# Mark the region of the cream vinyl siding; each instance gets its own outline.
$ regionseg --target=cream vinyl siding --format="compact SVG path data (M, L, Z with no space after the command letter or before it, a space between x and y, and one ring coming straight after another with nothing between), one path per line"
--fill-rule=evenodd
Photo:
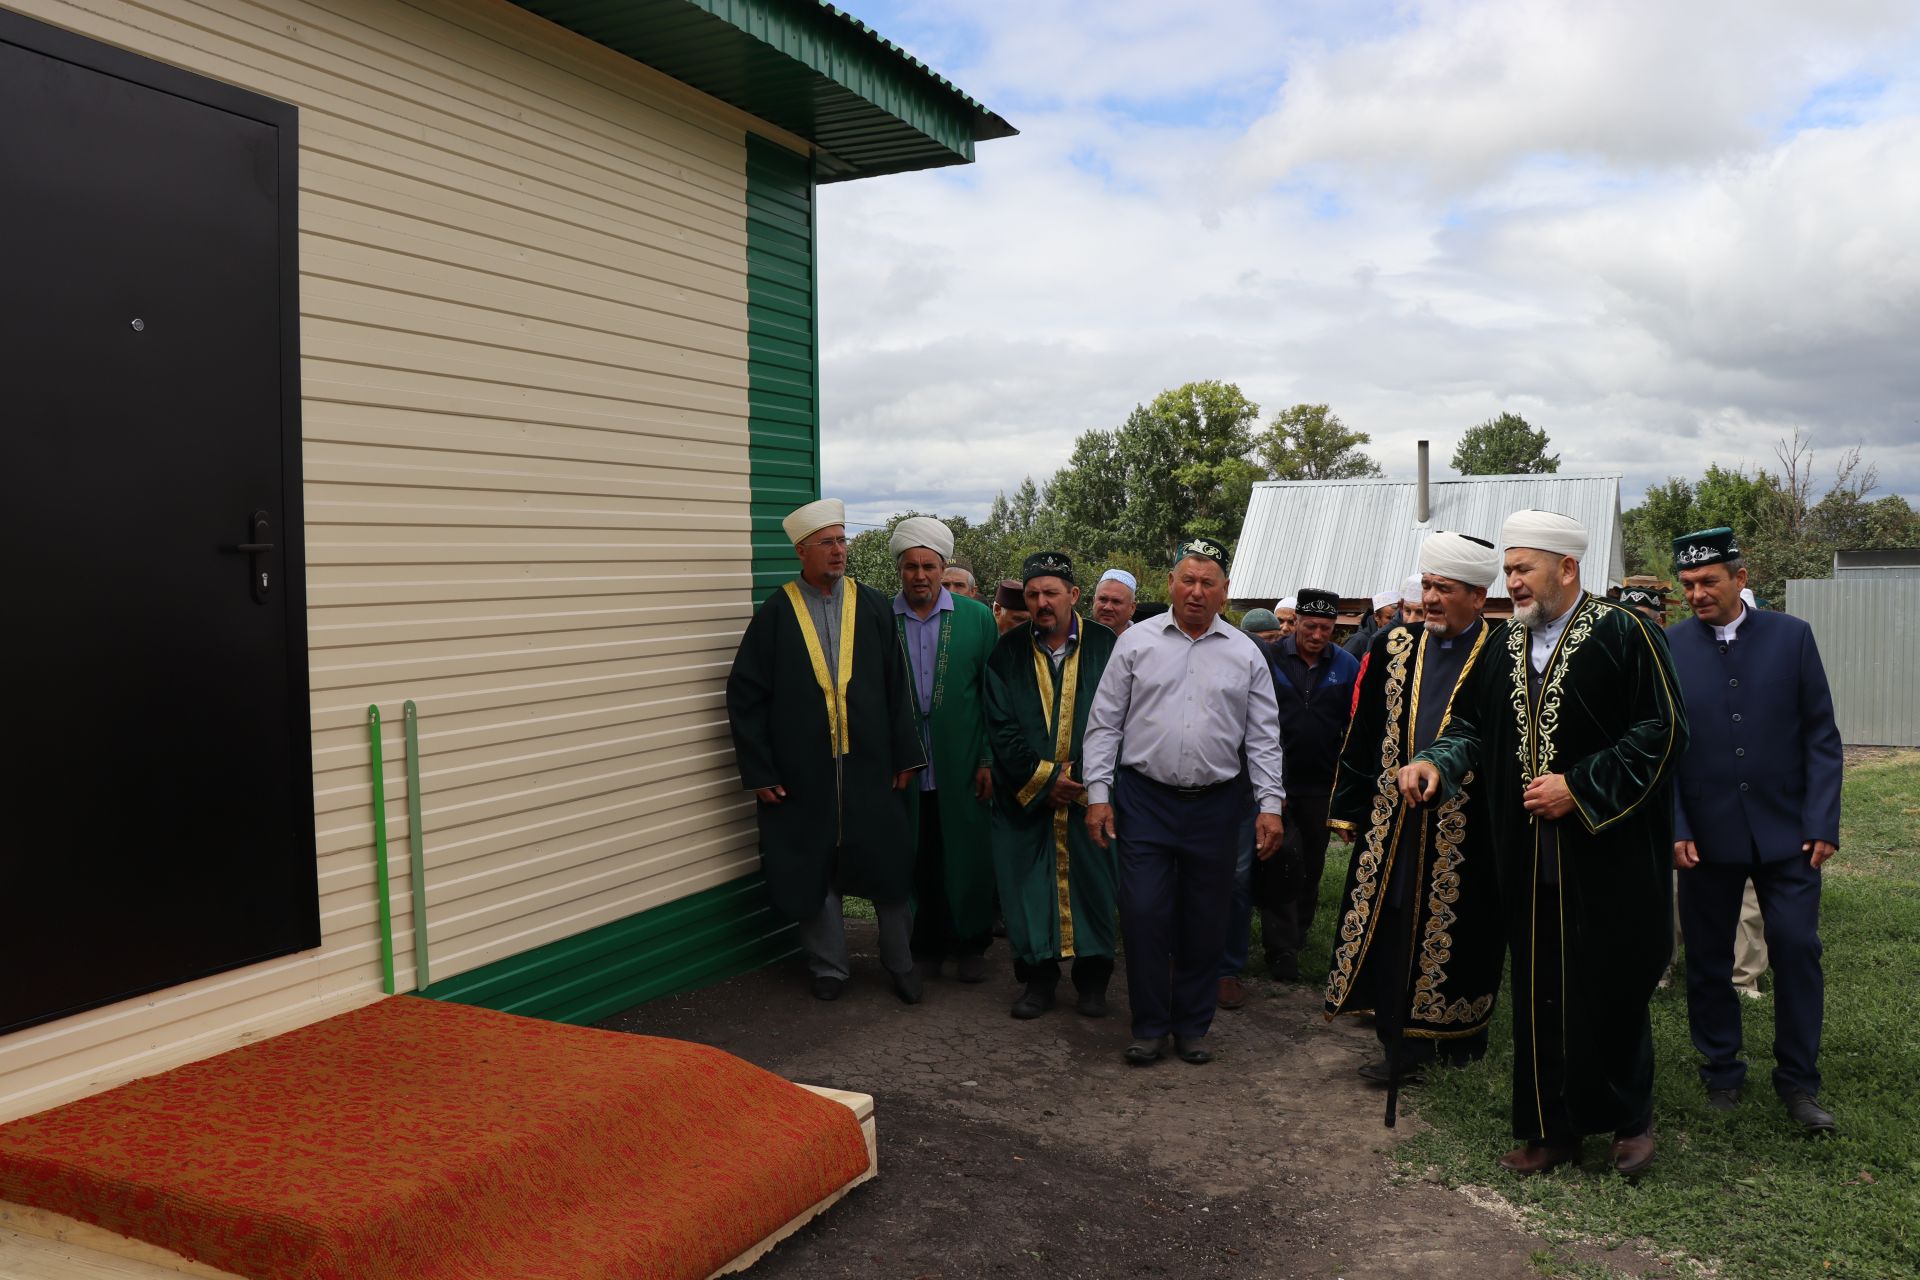
M496 0L152 0L0 0L25 14L299 107L301 333L309 638L323 947L0 1038L0 1118L25 1113L376 998L379 974L366 706L382 709L398 989L414 987L401 704L419 704L432 974L438 980L743 875L757 862L750 808L739 789L725 723L722 685L750 603L744 115Z

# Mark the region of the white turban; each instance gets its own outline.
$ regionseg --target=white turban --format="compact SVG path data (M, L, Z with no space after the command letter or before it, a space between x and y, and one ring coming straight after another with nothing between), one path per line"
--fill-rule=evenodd
M1109 568L1103 572L1099 581L1104 582L1110 580L1119 582L1130 591L1137 591L1137 580L1130 572L1117 568Z
M1401 599L1400 593L1396 590L1388 590L1374 594L1371 599L1372 611L1377 612L1383 609L1397 605Z
M1504 547L1537 549L1580 560L1588 549L1588 534L1581 524L1567 516L1547 511L1525 510L1512 514L1503 525L1501 541Z
M1743 588L1740 592L1740 598L1746 606L1757 609L1757 601L1751 589L1752 588Z
M1420 574L1416 573L1411 575L1403 582L1400 595L1403 602L1421 603L1423 596L1423 591Z
M798 545L813 533L823 528L846 524L844 503L840 500L828 498L809 503L793 511L783 519L783 527L790 543Z
M891 536L889 543L889 552L896 560L907 550L917 547L925 547L937 553L944 562L951 559L955 539L950 529L939 519L923 516L913 516L900 521Z
M1276 611L1281 610L1297 610L1297 598L1293 596L1289 596L1280 600L1275 607Z
M1423 540L1418 559L1421 573L1446 578L1473 587L1488 588L1500 574L1501 558L1498 549L1459 533L1440 531L1429 535Z

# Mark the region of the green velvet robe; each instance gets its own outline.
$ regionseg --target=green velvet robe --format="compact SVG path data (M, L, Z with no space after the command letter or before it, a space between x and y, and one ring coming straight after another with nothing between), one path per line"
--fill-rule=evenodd
M954 596L951 617L943 626L930 714L919 703L917 688L908 672L909 695L917 716L927 722L934 776L940 797L939 820L943 848L945 892L957 937L983 937L991 933L993 919L994 869L991 851L991 808L973 797L973 775L978 768L992 764L986 732L984 691L987 661L1000 636L990 608L964 596ZM920 789L917 780L904 792L909 837L918 842ZM904 625L896 613L896 629Z
M1377 635L1361 680L1330 803L1328 825L1354 834L1325 999L1326 1015L1372 1013L1376 973L1399 967L1395 989L1409 989L1410 1002L1400 1010L1407 1037L1437 1039L1465 1038L1483 1030L1492 1016L1506 943L1499 911L1491 823L1482 787L1470 783L1442 804L1409 810L1396 788L1397 771L1414 753L1423 666L1432 638L1422 627L1394 627ZM1455 707L1485 701L1489 678L1504 675L1506 623L1486 621L1452 689L1436 734L1445 734ZM1375 928L1388 900L1388 885L1410 875L1411 936L1388 939Z
M1093 697L1117 640L1110 629L1082 618L1077 621L1079 639L1056 679L1049 659L1035 643L1031 626L1018 627L999 638L987 665L987 722L994 767L992 848L1010 949L1023 964L1084 956L1112 958L1117 952L1117 868L1115 850L1098 848L1084 830L1085 800L1061 810L1048 800L1058 770L1064 767L1081 780L1083 740Z
M1513 1130L1522 1139L1547 1138L1557 1096L1576 1133L1607 1132L1635 1122L1637 1110L1650 1104L1653 1067L1648 1005L1671 952L1672 777L1688 735L1666 638L1634 610L1583 592L1543 673L1537 701L1528 688L1529 630L1513 622L1495 659L1499 672L1474 706L1458 705L1446 732L1419 757L1439 766L1446 798L1476 775L1491 810L1514 986ZM1531 777L1551 772L1563 774L1576 807L1557 822L1559 874L1558 915L1536 911L1536 903L1555 899L1543 890L1542 824L1524 810L1521 795ZM1546 947L1556 947L1563 960L1559 996L1561 1043L1539 1043L1533 974Z
M762 864L774 909L788 920L805 921L820 912L829 888L883 902L905 902L911 895L913 855L902 802L892 785L896 774L925 764L914 716L906 666L888 598L848 578L845 589L856 594L853 625L841 638L842 646L852 643L851 675L847 685L847 752L836 761L829 720L829 699L818 680L796 612L784 588L767 597L748 624L727 681L727 706L742 784L749 790L782 785L788 794L780 805L756 804Z

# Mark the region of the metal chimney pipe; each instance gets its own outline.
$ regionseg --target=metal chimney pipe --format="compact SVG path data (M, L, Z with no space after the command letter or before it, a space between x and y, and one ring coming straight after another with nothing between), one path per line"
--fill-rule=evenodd
M1418 452L1417 487L1417 518L1419 523L1424 524L1428 522L1431 514L1429 488L1429 441L1419 440L1417 447Z

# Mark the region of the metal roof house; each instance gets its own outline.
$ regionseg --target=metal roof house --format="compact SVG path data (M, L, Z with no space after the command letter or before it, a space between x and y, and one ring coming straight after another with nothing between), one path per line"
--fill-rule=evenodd
M8 633L34 752L6 781L9 822L0 853L0 1121L405 991L576 1023L763 963L796 949L760 887L752 795L741 792L726 721L723 681L756 604L794 570L780 515L819 494L818 186L974 160L976 143L1013 134L1008 123L844 12L805 0L0 0L0 225L12 247L0 342L12 357L0 438L0 509L13 591L40 621Z
M1236 604L1267 604L1308 586L1329 589L1354 605L1379 591L1395 589L1415 570L1418 546L1429 533L1445 529L1497 541L1502 523L1513 512L1529 508L1556 511L1580 521L1589 531L1590 552L1582 564L1583 587L1602 596L1624 576L1619 474L1585 475L1532 474L1415 480L1370 479L1260 482L1254 485L1233 563L1231 594ZM1489 590L1489 600L1507 600L1503 578Z

